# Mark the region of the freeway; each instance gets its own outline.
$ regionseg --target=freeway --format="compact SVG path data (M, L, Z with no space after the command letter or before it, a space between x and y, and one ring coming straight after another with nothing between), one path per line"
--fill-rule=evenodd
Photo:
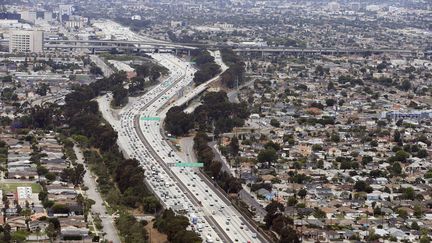
M187 188L200 202L206 215L211 215L210 218L214 218L220 226L225 228L225 233L227 233L231 240L236 242L240 241L245 242L251 241L253 238L255 242L260 242L260 239L256 239L257 233L253 226L243 219L239 214L232 206L229 200L219 191L214 188L213 184L200 175L198 169L173 167L171 169L183 183L187 184ZM168 143L164 141L164 138L161 132L161 123L148 120L140 119L140 124L144 129L143 134L148 143L166 163L171 164L182 162L182 158L172 150ZM142 116L147 117L160 117L162 120L166 113L158 113L158 108L164 105L167 102L163 100L158 100L152 109L147 109L143 110Z
M195 230L199 232L204 239L213 239L224 242L265 242L256 231L232 206L229 201L219 191L214 188L212 183L200 175L197 169L190 168L172 167L174 163L187 162L170 147L161 133L161 126L165 112L159 113L169 100L176 95L178 91L192 82L193 74L196 70L187 63L167 54L152 54L153 58L170 70L170 76L121 113L121 119L119 123L113 122L113 118L106 114L104 116L115 128L119 133L118 143L122 149L130 157L136 158L146 171L146 177L150 185L166 207L172 208L178 212L185 212L193 218L198 218L198 223L193 225ZM103 114L109 109L102 109Z
M212 83L219 79L219 75L217 75L217 76L201 84L196 87L190 92L181 97L169 106L165 108L164 112L162 112L162 115L166 113L169 109L170 108L174 106L181 106L188 102L204 91L208 89ZM219 51L210 51L210 53L214 56L215 60L215 63L219 65L221 67L221 71L220 74L221 74L226 71L229 67L222 61L222 59L221 55Z
M138 159L141 164L146 171L146 177L149 185L163 203L165 207L170 208L178 212L185 212L192 216L195 215L198 221L194 228L204 237L219 235L220 239L216 237L215 239L225 242L230 242L219 228L218 235L213 228L217 228L215 223L209 223L208 216L201 212L199 204L192 196L190 192L185 191L185 186L178 182L175 176L159 157L154 155L154 151L143 143L138 134L135 128L136 117L140 112L140 110L146 107L154 107L153 102L159 98L166 99L166 97L160 97L173 87L178 88L192 80L192 76L195 71L186 64L168 55L155 54L154 57L159 60L161 64L169 68L171 75L163 82L155 87L144 96L145 98L137 102L121 114L121 121L117 122L109 111L109 105L107 105L109 97L97 99L103 108L101 110L106 120L110 122L119 133L118 143L121 149L125 152L126 156ZM181 68L177 67L178 63L183 64ZM189 78L185 81L186 73ZM181 80L183 85L178 85ZM179 62L174 65L174 61Z

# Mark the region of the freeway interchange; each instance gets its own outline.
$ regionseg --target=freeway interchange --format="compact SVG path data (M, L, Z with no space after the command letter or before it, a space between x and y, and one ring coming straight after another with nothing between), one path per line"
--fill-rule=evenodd
M205 178L197 168L173 167L174 163L196 162L194 161L185 161L190 156L184 156L174 151L163 134L162 125L167 109L164 109L169 102L174 97L185 87L191 84L196 69L186 62L170 54L160 54L156 53L151 56L162 65L169 69L170 73L168 77L140 98L128 106L120 114L120 121L114 119L109 110L109 96L98 99L104 117L114 128L119 134L118 143L126 157L137 159L145 170L147 183L166 208L170 208L179 213L184 213L191 220L193 229L199 233L205 242L266 242L251 224L243 218L224 195L213 186L212 182ZM219 52L216 56L220 59Z

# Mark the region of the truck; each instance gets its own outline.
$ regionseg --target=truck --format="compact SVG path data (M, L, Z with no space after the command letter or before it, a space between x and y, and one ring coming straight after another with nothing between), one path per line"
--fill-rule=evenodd
M206 238L206 243L213 243L214 242L211 236L212 235L207 235Z
M204 228L202 224L197 224L197 228L198 232L202 232L203 228Z

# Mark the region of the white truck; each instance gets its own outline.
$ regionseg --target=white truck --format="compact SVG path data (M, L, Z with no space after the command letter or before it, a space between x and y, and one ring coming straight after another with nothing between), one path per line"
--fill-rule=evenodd
M214 242L211 236L212 235L207 235L206 238L206 243L213 243Z

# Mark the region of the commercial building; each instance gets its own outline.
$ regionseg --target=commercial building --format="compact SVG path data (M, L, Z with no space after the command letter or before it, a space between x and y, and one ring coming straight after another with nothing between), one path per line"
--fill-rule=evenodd
M37 31L35 30L31 31L23 30L13 30L10 32L9 45L9 50L11 53L16 52L22 52L39 53L43 52L43 31Z

